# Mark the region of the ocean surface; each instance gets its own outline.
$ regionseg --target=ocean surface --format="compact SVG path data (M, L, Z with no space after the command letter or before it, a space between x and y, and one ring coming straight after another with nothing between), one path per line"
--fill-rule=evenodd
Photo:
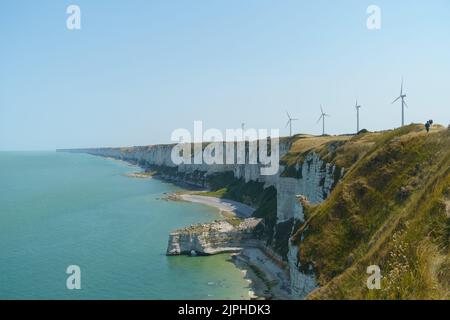
M241 272L229 260L229 254L206 257L164 256L170 231L193 223L209 221L218 218L218 212L203 205L160 200L165 194L176 191L178 187L153 179L139 179L127 177L123 174L141 170L123 162L88 155L50 152L0 152L0 299L235 299L248 298L248 285ZM78 265L81 269L81 290L67 290L66 285L68 265Z

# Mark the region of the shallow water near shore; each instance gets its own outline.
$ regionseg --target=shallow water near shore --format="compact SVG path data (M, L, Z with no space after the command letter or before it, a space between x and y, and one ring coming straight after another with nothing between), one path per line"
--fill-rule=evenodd
M165 252L170 231L193 223L210 221L219 217L219 213L214 209L198 204L160 200L167 193L176 191L179 187L154 179L135 179L124 176L139 169L123 162L87 155L50 152L0 152L0 299L237 299L248 298L248 285L241 272L229 260L229 255L220 255L208 257L166 257ZM81 290L67 290L66 285L66 268L70 265L78 265L81 269Z

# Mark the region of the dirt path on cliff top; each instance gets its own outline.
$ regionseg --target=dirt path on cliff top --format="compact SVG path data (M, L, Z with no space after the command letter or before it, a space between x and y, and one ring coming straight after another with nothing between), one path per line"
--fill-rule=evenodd
M202 204L214 207L222 211L231 212L237 216L241 218L247 218L251 217L255 209L245 204L236 201L214 197L198 195L186 194L179 195L180 199L185 201Z

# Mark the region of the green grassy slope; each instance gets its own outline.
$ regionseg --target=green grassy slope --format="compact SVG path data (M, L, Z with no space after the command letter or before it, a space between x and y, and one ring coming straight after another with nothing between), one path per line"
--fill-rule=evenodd
M411 125L396 130L378 133L367 133L335 142L333 148L329 148L329 142L315 146L327 160L349 169L343 180L339 182L328 199L319 206L306 206L305 211L306 224L299 226L293 240L299 247L299 259L305 272L312 266L321 287L308 296L313 299L415 299L426 298L449 299L450 293L450 131L439 126L427 134L420 125ZM380 290L368 290L366 286L366 267L375 264L381 268L382 278ZM292 151L287 161L295 162ZM297 155L304 151L300 146Z

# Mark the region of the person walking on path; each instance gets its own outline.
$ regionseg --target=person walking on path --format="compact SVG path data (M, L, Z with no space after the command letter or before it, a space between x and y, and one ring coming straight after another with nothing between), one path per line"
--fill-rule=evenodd
M427 132L428 133L430 129L431 125L432 127L433 121L431 118L430 120L428 120L425 124L425 128Z

